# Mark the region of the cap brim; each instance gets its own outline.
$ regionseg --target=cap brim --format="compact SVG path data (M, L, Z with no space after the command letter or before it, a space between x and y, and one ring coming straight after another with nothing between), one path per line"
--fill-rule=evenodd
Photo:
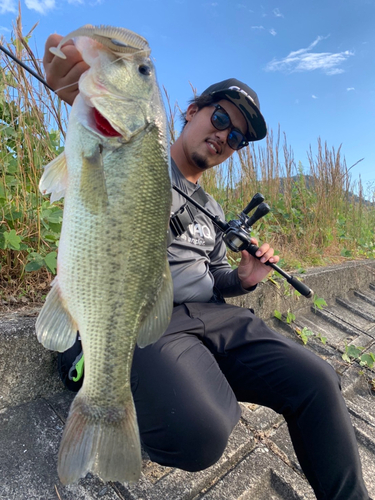
M233 103L243 114L248 124L248 130L246 137L248 141L256 141L265 138L267 134L267 128L265 120L256 104L248 97L242 93L235 90L225 90L223 91L212 92L212 95L226 99Z

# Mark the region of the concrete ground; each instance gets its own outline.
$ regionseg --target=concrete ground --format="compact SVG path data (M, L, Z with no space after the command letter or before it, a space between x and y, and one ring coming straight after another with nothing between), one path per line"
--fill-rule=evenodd
M293 450L284 419L270 409L250 404L242 404L242 418L232 434L226 450L219 462L205 471L194 474L153 464L144 454L142 477L137 484L104 483L101 479L90 474L76 485L64 486L59 482L56 469L58 448L69 407L74 395L65 390L57 377L55 355L44 349L37 341L34 334L34 326L38 309L25 311L0 313L0 499L13 500L49 499L74 500L84 499L165 500L263 500L314 499L315 495L304 477ZM231 300L241 306L251 307L271 326L284 335L300 342L294 329L307 327L315 333L305 346L328 361L342 377L343 392L356 433L366 483L371 497L375 498L375 370L360 366L357 362L347 363L341 358L347 345L361 346L365 351L375 353L375 261L360 261L338 266L316 269L301 276L306 284L315 290L317 296L325 299L329 305L321 310L313 308L313 301L296 295L280 282L278 286L268 281L247 297ZM274 318L275 309L285 314L290 309L297 317L291 326ZM318 334L327 338L326 345L319 340Z

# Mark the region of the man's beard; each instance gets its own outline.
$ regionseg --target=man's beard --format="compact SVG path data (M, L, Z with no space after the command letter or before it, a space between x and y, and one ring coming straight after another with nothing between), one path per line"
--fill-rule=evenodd
M193 162L199 169L204 170L205 170L211 167L210 166L207 161L204 157L195 152L193 152L191 157Z

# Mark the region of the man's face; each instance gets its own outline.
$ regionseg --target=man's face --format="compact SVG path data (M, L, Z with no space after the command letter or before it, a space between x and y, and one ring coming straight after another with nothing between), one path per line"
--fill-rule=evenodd
M227 137L230 132L231 128L224 130L217 130L213 125L211 121L211 116L215 109L213 105L202 108L199 112L196 105L192 104L188 108L186 116L187 123L183 131L183 144L184 152L188 160L201 170L205 170L221 163L231 156L234 151L227 143ZM247 130L247 126L245 118L236 106L228 100L222 100L217 103L226 111L230 118L232 126L236 128L245 134Z

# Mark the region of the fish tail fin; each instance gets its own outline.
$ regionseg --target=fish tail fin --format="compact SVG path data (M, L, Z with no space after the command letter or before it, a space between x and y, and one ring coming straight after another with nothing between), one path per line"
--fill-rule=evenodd
M96 474L104 481L136 482L140 478L141 468L141 453L138 427L135 409L132 397L123 409L112 408L104 410L91 405L86 398L81 396L82 389L73 401L61 441L58 460L58 473L62 484L70 484L75 483L89 472Z

